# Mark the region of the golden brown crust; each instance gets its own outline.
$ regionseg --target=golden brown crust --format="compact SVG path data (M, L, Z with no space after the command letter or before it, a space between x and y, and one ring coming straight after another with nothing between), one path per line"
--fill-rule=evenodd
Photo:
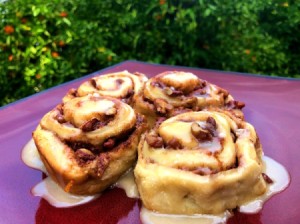
M266 183L262 175L263 168L262 159L262 148L255 130L252 125L240 119L232 118L224 113L211 111L183 113L162 122L149 132L142 136L138 149L138 161L134 171L139 192L144 205L148 209L162 213L175 214L217 214L223 212L227 209L233 209L240 205L253 199L266 191Z
M85 195L98 193L112 184L127 170L136 162L136 150L141 134L146 130L146 122L143 116L136 114L130 106L116 99L108 97L101 97L95 94L82 97L77 97L66 102L55 108L44 116L36 130L33 133L33 138L43 161L50 176L63 188L71 193Z

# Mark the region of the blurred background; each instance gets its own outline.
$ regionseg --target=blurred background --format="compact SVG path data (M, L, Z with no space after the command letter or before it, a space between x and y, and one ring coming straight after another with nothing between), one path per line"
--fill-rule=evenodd
M43 90L58 84L65 82L126 60L134 59L147 62L195 67L287 77L300 77L300 1L270 0L137 0L100 0L96 1L78 0L0 0L0 107L16 100Z

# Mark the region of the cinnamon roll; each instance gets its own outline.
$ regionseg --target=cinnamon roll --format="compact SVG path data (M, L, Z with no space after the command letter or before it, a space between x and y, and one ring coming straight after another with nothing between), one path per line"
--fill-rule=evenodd
M152 127L158 117L171 117L180 113L191 111L196 111L213 108L221 108L227 110L237 109L239 111L245 105L241 102L235 101L231 95L225 90L217 86L199 78L192 73L179 71L168 71L157 75L147 81L137 96L135 96L133 106L136 111L145 115ZM242 111L237 114L242 118Z
M136 114L130 106L117 99L92 94L86 96L73 98L59 105L44 116L41 120L37 128L33 133L34 140L43 163L52 179L60 185L65 191L76 194L85 195L99 193L113 183L127 170L135 163L137 147L141 134L146 128L145 121L143 116Z
M81 84L78 89L73 89L69 90L68 94L63 98L63 103L70 99L80 96L84 96L93 93L97 93L102 96L108 96L119 99L128 104L131 104L133 98L138 92L144 84L148 79L144 74L136 72L137 73L130 73L125 70L125 71L113 73L106 74L94 77L87 81Z
M209 111L183 113L156 124L155 128L142 136L138 149L138 161L134 171L136 181L142 202L146 208L160 213L175 214L216 214L221 213L228 209L233 209L265 193L267 184L263 176L262 147L254 127L250 124L240 119L233 119L224 113Z

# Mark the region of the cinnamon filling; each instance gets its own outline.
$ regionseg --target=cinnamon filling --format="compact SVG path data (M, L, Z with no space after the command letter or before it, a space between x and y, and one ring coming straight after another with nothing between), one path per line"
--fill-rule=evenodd
M169 86L164 83L160 81L154 81L150 83L152 84L151 85L159 88L162 89L163 92L167 95L171 97L188 96L189 93L190 95L190 92L184 92L183 90L177 89L173 86Z
M215 174L222 171L228 170L235 169L239 167L239 162L237 156L235 162L230 166L226 168L223 168L221 160L220 162L217 157L216 159L218 160L219 163L218 167L220 168L218 169L213 169L209 167L194 167L180 166L176 168L186 171L192 172L195 174L201 175L202 176ZM273 183L273 181L267 175L263 173L262 175L266 182L269 184Z
M177 168L185 171L188 171L198 175L204 176L218 173L218 170L214 170L208 167L188 167L182 166Z
M191 96L204 95L208 92L204 89L207 87L207 82L203 80L202 80L198 83L200 84L196 86L194 90L190 93Z
M142 125L143 121L143 117L139 116L137 116L137 120L136 125L132 128L123 132L119 136L115 136L111 138L106 139L103 143L102 145L93 145L89 143L67 140L66 139L65 144L69 147L75 152L76 158L78 160L79 164L83 164L89 162L93 160L105 152L116 150L117 150L121 143L122 144L128 144L130 140L130 138L138 128Z
M111 122L114 118L114 115L105 115L103 119L99 120L96 118L94 118L90 120L83 124L81 128L83 132L90 132L98 129L105 126Z
M191 126L191 132L194 137L198 140L200 148L209 154L216 154L222 147L224 140L223 138L218 137L217 128L217 123L213 117L207 117L205 125L200 125L196 122L193 122ZM154 148L177 149L184 149L184 145L182 145L180 139L174 137L166 142L162 138L158 133L150 133L146 135L145 139L149 146ZM154 126L158 128L161 123L163 122L165 118L160 118ZM180 121L187 122L191 122L194 120L189 119L185 120L183 119Z
M132 100L132 98L134 94L134 90L130 89L130 91L129 89L125 97L122 98L121 101L127 104L129 104Z

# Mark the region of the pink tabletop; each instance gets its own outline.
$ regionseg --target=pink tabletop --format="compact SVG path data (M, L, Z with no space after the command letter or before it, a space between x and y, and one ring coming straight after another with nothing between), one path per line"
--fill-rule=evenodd
M60 100L70 88L77 87L85 80L96 75L125 70L132 72L141 72L150 77L167 70L179 70L191 72L208 81L227 89L237 100L245 102L246 106L244 109L246 120L254 125L259 135L266 155L278 161L286 167L291 177L291 182L288 188L283 192L274 196L266 202L261 212L253 215L248 215L237 213L227 222L231 224L236 223L292 224L300 223L300 117L300 80L292 79L274 78L247 74L226 72L193 68L161 65L132 61L127 61L76 80L66 83L0 108L0 143L1 147L0 164L0 223L72 223L140 223L139 216L140 202L134 199L128 199L122 189L108 190L98 199L88 204L70 208L54 208L45 201L31 195L30 189L42 179L42 173L27 167L21 160L21 151L24 145L30 140L32 132L44 114L62 101Z

